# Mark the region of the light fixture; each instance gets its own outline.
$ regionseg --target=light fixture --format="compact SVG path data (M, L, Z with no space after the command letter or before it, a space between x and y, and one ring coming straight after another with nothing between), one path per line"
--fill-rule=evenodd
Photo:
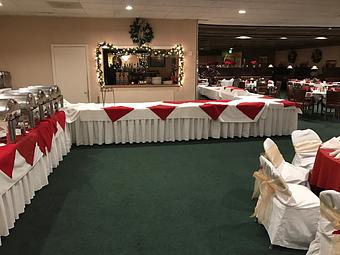
M332 27L329 27L328 30L332 30Z
M326 40L329 38L322 36L317 36L319 37L315 37L314 39L319 40Z
M270 65L269 63L268 68L273 68L274 67L271 63Z
M313 65L311 69L312 70L318 70L318 67L315 65Z
M130 58L130 55L124 55L120 58L125 62L129 60L128 59Z
M253 37L245 36L240 36L236 37L236 39L250 39Z
M281 40L287 40L288 38L284 36L280 37Z
M130 5L128 5L124 8L129 11L134 9L133 8L131 5Z
M0 7L4 6L3 5L2 1L1 3L0 1Z
M232 54L233 50L233 48L229 48L228 53L231 54Z
M287 69L293 69L293 66L292 65L288 65Z
M242 9L237 12L240 14L246 14L246 10Z

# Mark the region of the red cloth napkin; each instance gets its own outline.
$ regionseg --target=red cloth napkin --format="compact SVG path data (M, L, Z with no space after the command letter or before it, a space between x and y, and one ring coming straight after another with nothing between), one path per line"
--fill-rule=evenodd
M52 118L56 120L59 123L63 130L65 130L66 120L66 115L64 111L60 111L56 112Z
M169 115L176 107L176 106L161 105L158 105L154 106L148 107L150 110L154 112L157 116L163 120L167 120L166 119Z
M221 104L202 104L204 105L200 105L199 107L214 120L218 119L218 118L221 114L227 107L229 105Z
M14 164L16 151L16 145L14 144L7 144L9 145L1 146L0 147L0 171L1 171L7 175L8 177L12 178Z
M44 154L46 155L46 151L45 148L46 146L49 152L51 151L53 136L56 133L57 129L55 125L55 122L51 121L51 119L46 119L48 120L41 121L37 126L34 132L37 132L38 137L39 135L38 143L39 147Z
M270 96L265 95L260 98L265 99L276 99L274 97L270 97Z
M130 112L134 110L135 109L131 107L121 106L113 106L111 107L107 107L103 108L108 116L111 120L113 122L117 121L118 120Z
M282 103L284 106L285 107L294 107L292 106L296 107L299 105L295 102L290 101L286 100L282 100L278 102Z
M35 132L31 132L26 135L17 137L16 146L17 149L21 155L22 156L24 157L26 162L32 166L34 161L35 147L38 141L37 133Z
M264 102L242 102L235 106L246 115L253 120L256 118L257 114L261 111L265 104Z

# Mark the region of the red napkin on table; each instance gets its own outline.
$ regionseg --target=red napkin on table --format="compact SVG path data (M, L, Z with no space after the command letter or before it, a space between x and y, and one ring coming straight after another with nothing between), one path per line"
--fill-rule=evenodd
M64 111L58 111L58 113L57 111L53 117L53 119L54 119L59 123L63 130L65 130L66 120L66 115Z
M36 132L32 132L24 136L18 136L17 139L16 143L16 147L20 154L24 157L26 162L32 166L34 161L35 147L38 141L37 133Z
M169 115L176 107L176 106L161 105L158 105L154 106L148 107L150 110L154 112L157 116L163 120L167 120L166 119Z
M261 111L265 104L264 102L242 102L235 106L238 108L238 109L250 118L254 120L258 113Z
M265 99L276 99L274 97L270 97L270 96L265 95L260 98Z
M1 171L7 175L8 177L12 178L14 164L16 151L16 145L14 144L7 144L9 145L1 146L0 147L0 171Z
M296 107L299 105L295 102L294 102L286 100L281 100L280 103L281 103L285 106L283 107L292 107L292 106Z
M56 132L56 126L53 125L53 121L47 120L46 121L44 120L39 123L36 128L35 131L39 137L38 140L38 144L42 152L46 155L46 152L45 147L47 147L47 148L50 153L52 144L53 136Z
M221 114L227 107L229 105L221 104L205 104L198 106L214 120L218 119L218 118Z
M107 107L103 108L108 116L111 120L113 122L117 121L118 120L130 112L134 110L135 109L131 107L121 106L113 106L111 107Z

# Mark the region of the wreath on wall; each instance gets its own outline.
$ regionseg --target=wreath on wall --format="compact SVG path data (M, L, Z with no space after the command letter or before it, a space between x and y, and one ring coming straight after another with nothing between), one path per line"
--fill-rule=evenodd
M288 59L289 63L294 63L296 60L297 56L297 52L295 50L291 50L288 55Z
M154 37L152 28L150 24L144 20L139 18L136 18L132 24L130 25L130 29L129 34L130 32L130 37L134 43L138 44L139 47L147 43L150 43Z
M312 57L311 57L313 61L313 63L319 63L321 61L322 57L322 51L319 49L315 49L312 53Z

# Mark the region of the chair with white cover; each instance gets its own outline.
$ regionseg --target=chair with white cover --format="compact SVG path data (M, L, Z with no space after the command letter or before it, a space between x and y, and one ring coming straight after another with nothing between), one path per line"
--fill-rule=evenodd
M285 182L290 183L300 184L303 185L308 186L308 182L309 170L305 168L295 166L285 161L282 155L277 146L273 140L269 138L268 138L264 141L263 145L265 153L265 157L271 161L271 162L277 170L284 180Z
M260 224L263 224L270 238L271 246L274 245L295 249L307 250L310 244L315 237L317 229L318 221L320 216L319 207L319 198L306 187L298 184L288 184L285 182L271 162L261 155L260 160L263 167L259 170L254 172L254 176L259 183L260 191L260 195L256 205L254 215Z
M295 155L292 164L296 166L305 168L309 170L312 170L315 160L316 155L319 147L322 143L322 141L316 132L310 129L306 129L304 130L296 130L292 132L291 137L292 141L295 151Z
M316 236L309 248L307 255L340 255L340 193L336 191L332 190L328 190L320 193L320 210L321 216Z

